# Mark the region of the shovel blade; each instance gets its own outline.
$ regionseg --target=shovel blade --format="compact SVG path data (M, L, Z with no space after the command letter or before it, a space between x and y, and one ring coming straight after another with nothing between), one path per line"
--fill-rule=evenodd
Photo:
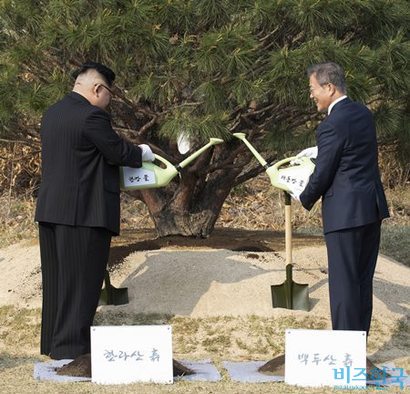
M128 288L116 288L111 285L109 273L110 272L106 271L105 276L105 285L100 294L100 303L107 305L121 305L129 303L128 292Z
M105 304L106 305L121 305L126 304L129 302L128 293L128 288L115 288L115 287L111 285L103 288L101 292L100 299L101 303Z
M309 293L308 284L299 284L292 281L285 281L283 284L271 286L272 304L273 308L283 308L295 310L300 310L309 311Z

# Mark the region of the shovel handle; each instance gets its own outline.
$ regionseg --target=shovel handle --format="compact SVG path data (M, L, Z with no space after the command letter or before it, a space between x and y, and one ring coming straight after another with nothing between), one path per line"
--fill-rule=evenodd
M285 196L285 238L286 264L292 264L292 234L291 213L291 199L290 195L286 192L284 192Z
M104 278L105 282L105 287L107 288L111 286L110 277L108 270L107 271L106 269Z

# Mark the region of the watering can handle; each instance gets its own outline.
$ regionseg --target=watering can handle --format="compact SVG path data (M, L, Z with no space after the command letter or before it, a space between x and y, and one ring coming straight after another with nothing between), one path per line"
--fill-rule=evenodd
M161 156L160 156L156 154L154 154L155 160L157 160L161 162L165 165L167 169L171 167L174 167L174 165L172 164L167 160Z
M271 166L276 170L277 170L282 166L294 160L301 160L295 156L293 157L291 157L283 159L279 161L273 165Z
M303 156L304 157L300 157L294 156L295 157L290 157L283 159L279 161L273 165L271 166L276 170L278 170L280 167L293 161L295 161L295 164L307 164L312 165L312 162L314 165L314 161L311 158Z

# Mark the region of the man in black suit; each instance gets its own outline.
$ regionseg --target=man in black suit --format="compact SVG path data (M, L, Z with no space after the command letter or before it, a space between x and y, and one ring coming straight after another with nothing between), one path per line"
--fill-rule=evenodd
M91 62L83 65L75 74L76 78L73 91L48 109L43 117L41 126L42 160L42 178L37 203L35 219L39 224L43 296L41 342L41 354L49 355L52 359L72 359L90 352L90 330L96 310L108 259L111 237L119 234L120 208L119 166L141 167L142 161L154 159L151 149L146 145L135 146L119 137L112 128L110 116L106 111L112 96L111 86L115 78L114 72L102 64Z
M309 211L318 199L322 197L322 216L328 259L329 286L332 326L336 330L362 330L369 333L372 311L372 293L373 279L379 247L381 221L389 216L386 200L379 174L376 132L372 114L366 106L350 100L346 95L344 71L338 64L328 62L312 66L308 70L310 86L310 96L315 102L319 111L326 112L328 116L321 122L316 131L317 147L316 166L304 191L298 196L303 206ZM308 156L314 148L304 153Z

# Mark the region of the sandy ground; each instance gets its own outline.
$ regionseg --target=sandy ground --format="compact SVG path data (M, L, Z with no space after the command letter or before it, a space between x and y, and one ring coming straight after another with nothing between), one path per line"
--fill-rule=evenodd
M283 283L285 275L283 236L279 234L273 245L259 242L258 246L268 245L271 251L236 251L212 247L202 248L184 245L176 245L168 240L162 241L161 249L143 250L152 241L133 242L114 247L110 261L113 265L111 275L112 284L117 287L128 287L129 303L121 306L99 305L100 315L108 319L105 324L124 324L124 319L140 313L154 313L181 316L181 324L173 339L178 350L174 357L184 359L203 359L213 357L232 360L268 360L282 350L283 340L278 339L279 333L269 334L268 322L295 321L303 322L303 327L312 322L326 322L330 329L328 292L326 266L326 251L323 243L317 240L296 238L293 254L294 270L294 279L297 283L309 285L311 311L307 312L272 307L270 285ZM376 363L392 363L409 371L409 333L406 332L410 298L410 268L383 256L379 256L374 283L374 310L371 336L368 343L368 356ZM20 308L41 308L41 287L40 254L37 240L18 243L0 251L0 270L2 277L0 284L0 306L11 304ZM3 369L3 379L11 385L5 392L20 392L22 387L27 387L26 392L56 392L56 386L38 385L32 378L33 357L37 360L37 349L31 341L29 346L8 347L7 352L13 355L18 347L20 353L8 357L10 368ZM236 382L233 388L228 390L223 383L219 389L205 385L191 391L175 386L181 392L290 392L285 384L283 391L278 391L278 386L249 387L245 385L238 389ZM251 239L236 237L235 244L248 245L248 250L255 250ZM189 328L189 322L200 327L195 333L184 333L184 323ZM70 387L64 392L92 392L85 387ZM265 331L254 331L254 315L259 316L258 321ZM229 343L221 345L215 332L229 337ZM275 335L277 341L272 345L269 335ZM215 340L214 348L207 346ZM215 327L214 332L210 332L209 326ZM221 243L220 233L216 240Z
M309 285L311 312L291 311L280 308L272 309L270 285L283 283L285 276L284 252L238 252L225 249L174 249L170 248L152 251L140 251L129 254L121 264L117 265L111 275L112 284L117 287L128 287L130 303L122 306L99 306L104 310L114 309L119 311L141 313L163 313L193 317L258 315L263 316L279 316L285 314L313 314L324 317L329 317L329 308L326 266L326 251L324 246L309 246L296 249L293 253L294 270L293 277L295 282ZM0 305L12 304L22 307L35 308L41 306L41 279L39 249L36 241L28 241L0 250L0 269L2 276L0 287ZM410 300L410 269L380 254L377 265L374 282L374 315L389 320L397 320L408 316Z

